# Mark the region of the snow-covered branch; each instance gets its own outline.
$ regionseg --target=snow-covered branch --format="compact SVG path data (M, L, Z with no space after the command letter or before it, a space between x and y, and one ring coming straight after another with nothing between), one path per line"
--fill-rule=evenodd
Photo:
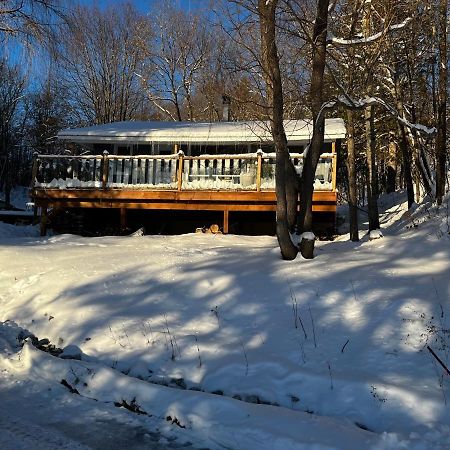
M177 120L175 116L166 108L165 108L157 101L160 100L168 100L156 97L151 93L149 89L145 87L146 82L147 84L147 79L142 75L134 71L134 75L141 79L143 88L149 99L157 109L158 109L165 114L170 117L171 120L175 121Z
M335 99L324 103L319 112L316 123L324 115L326 110L332 109L338 105L341 105L347 108L356 110L363 109L368 106L372 106L377 105L381 106L392 116L409 129L417 131L417 132L431 136L435 135L437 131L435 127L428 127L422 124L412 123L402 116L400 116L397 110L382 99L378 97L367 97L356 99L346 94L347 95L340 95Z
M337 37L330 34L328 40L328 44L332 44L338 46L346 46L363 45L370 44L378 40L384 36L388 33L393 31L397 31L404 28L409 23L413 20L410 16L400 23L392 25L381 31L370 36L364 37L356 37L352 39L346 39Z

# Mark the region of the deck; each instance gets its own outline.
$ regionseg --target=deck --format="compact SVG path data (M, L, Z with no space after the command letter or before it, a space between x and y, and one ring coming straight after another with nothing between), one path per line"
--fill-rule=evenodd
M212 211L223 211L223 232L228 233L229 211L276 211L275 180L275 155L262 153L238 155L209 155L188 157L181 153L171 155L110 156L106 152L102 155L88 156L60 156L40 155L34 160L32 194L35 204L42 210L41 233L45 234L46 212L49 208L112 208L120 210L121 226L126 226L126 211L130 209ZM336 153L322 154L316 176L315 190L313 198L313 212L336 214ZM297 170L302 170L302 154L292 154L291 158Z

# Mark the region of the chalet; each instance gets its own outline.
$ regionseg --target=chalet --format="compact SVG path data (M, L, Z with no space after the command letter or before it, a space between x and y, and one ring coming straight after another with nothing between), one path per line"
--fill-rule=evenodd
M276 204L275 191L275 155L268 123L247 121L206 123L182 122L122 122L61 131L57 138L68 145L76 143L82 154L37 155L34 160L32 193L36 206L41 209L41 233L45 233L48 209L116 209L121 228L127 227L127 213L133 210L174 211L219 211L223 233L229 233L230 215L241 212L274 212ZM345 136L345 126L342 119L327 119L325 126L325 145L316 173L313 211L333 224L336 211L336 185L337 147ZM285 126L290 155L297 170L302 170L303 152L310 140L312 132L312 122L300 120L287 120Z

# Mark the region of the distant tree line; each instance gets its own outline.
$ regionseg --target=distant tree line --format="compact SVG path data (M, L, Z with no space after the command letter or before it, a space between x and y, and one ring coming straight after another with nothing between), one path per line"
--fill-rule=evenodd
M25 148L43 152L57 151L54 138L60 128L130 120L221 121L223 96L230 100L230 120L259 119L268 120L277 154L277 234L284 258L293 259L297 252L288 235L295 227L303 232L312 230L311 197L315 169L323 144L323 124L326 116L343 116L349 136L340 156L340 191L350 206L352 240L358 240L357 209L368 204L370 230L379 228L378 195L405 187L410 207L421 193L428 193L440 204L447 187L448 137L448 0L218 0L205 3L204 9L184 11L173 1L159 2L146 15L127 2L104 9L57 1L7 0L0 7L0 77L1 142L0 153L0 187L6 191L23 176ZM282 118L314 119L314 131L301 180L296 174L288 157ZM38 60L44 68L36 80L36 63L33 70L18 62L14 48L18 41L28 51L28 62ZM300 218L295 212L296 199L299 192L302 203ZM313 255L310 243L304 242L303 256Z

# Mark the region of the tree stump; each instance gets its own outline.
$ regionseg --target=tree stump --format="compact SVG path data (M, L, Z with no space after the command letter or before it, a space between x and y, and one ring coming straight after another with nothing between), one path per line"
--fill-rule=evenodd
M300 252L303 258L308 259L313 259L314 255L314 251L315 237L313 233L304 233L300 242L299 247Z

